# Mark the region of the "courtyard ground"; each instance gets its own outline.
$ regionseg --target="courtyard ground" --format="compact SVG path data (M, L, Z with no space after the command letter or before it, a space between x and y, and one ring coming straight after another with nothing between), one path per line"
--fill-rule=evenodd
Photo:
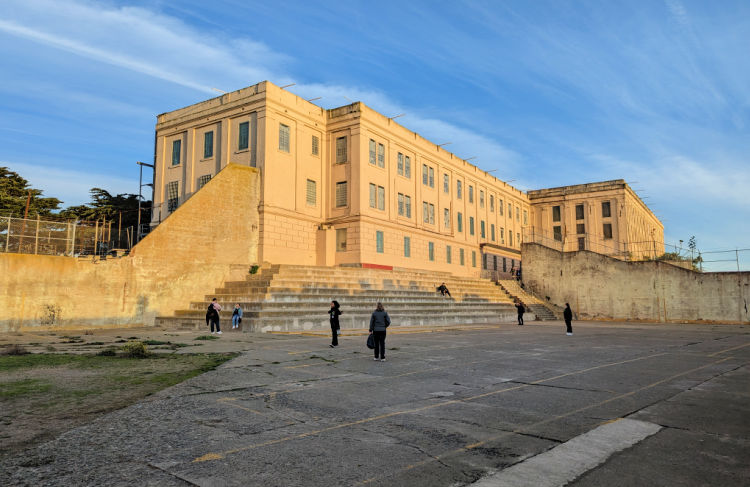
M574 336L566 336L562 323L529 322L524 327L506 324L430 330L389 329L387 362L374 362L361 334L343 336L338 349L329 349L327 336L260 335L227 332L198 346L163 348L161 353L240 352L238 357L211 371L154 394L129 407L106 413L45 443L0 457L0 485L241 485L286 486L377 485L387 486L530 485L750 485L750 326L718 325L663 325L624 323L574 322ZM77 345L77 349L106 346L117 336L187 344L197 343L197 333L150 330L98 332L78 338L103 345ZM59 335L3 335L0 340L26 343L40 351L76 345L59 343Z

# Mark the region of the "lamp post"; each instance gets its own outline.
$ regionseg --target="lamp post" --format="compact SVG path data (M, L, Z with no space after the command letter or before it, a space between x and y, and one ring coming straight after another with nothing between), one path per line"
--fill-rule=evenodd
M149 167L153 169L154 165L146 163L140 161L136 161L139 166L139 191L138 204L137 227L136 234L137 236L136 243L139 242L142 237L141 220L141 202L143 197L142 194L142 188L145 186L151 186L152 190L152 206L153 204L153 192L154 186L153 182L149 183L143 184L142 180L142 176L143 166Z

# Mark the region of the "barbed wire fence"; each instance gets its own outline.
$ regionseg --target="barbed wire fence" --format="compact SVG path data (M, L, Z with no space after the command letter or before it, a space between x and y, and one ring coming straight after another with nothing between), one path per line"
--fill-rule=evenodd
M135 227L122 228L114 222L104 220L91 222L85 221L62 221L0 217L0 252L46 255L71 256L95 256L120 255L128 253L136 242Z

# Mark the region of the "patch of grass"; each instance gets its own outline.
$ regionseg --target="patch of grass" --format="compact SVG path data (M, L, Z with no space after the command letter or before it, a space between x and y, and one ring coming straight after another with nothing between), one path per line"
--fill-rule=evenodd
M97 356L109 356L111 357L116 356L116 349L113 347L109 347L103 350L102 350L97 353Z
M84 338L83 340L80 336L62 336L63 341L60 343L80 343L84 342Z
M6 347L3 347L0 351L0 355L13 356L18 356L27 355L31 353L22 346L23 345L17 344L13 344Z
M25 379L7 383L0 383L0 398L8 399L23 395L44 393L50 390L52 386L50 383L39 379Z
M166 345L171 343L169 341L153 340L145 340L141 343L143 343L150 346L157 345Z
M124 357L133 358L144 358L149 356L149 352L147 346L142 342L136 341L132 341L127 343L121 347L122 352Z
M193 340L214 340L218 339L218 337L213 335L202 335L197 337Z
M117 340L113 343L125 343L128 341L124 339L120 339L118 340Z

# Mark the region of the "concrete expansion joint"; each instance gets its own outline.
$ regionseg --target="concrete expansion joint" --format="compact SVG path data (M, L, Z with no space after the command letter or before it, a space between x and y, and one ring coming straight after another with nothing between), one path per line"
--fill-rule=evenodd
M598 389L590 389L580 388L561 386L543 383L535 382L529 382L514 380L510 380L504 383L512 383L525 385L532 386L536 386L568 390L582 391L589 392L604 392L612 394L615 394L615 392L610 390Z

